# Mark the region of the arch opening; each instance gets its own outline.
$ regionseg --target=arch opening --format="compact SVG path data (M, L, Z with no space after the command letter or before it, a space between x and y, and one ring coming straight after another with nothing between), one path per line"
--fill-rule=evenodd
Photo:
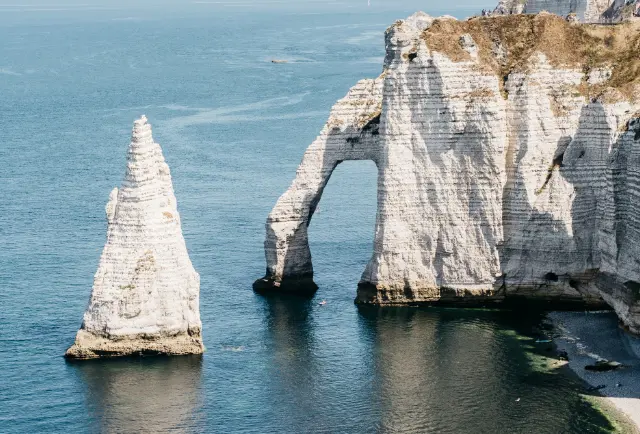
M327 184L313 216L312 222L308 228L308 238L314 266L314 280L321 289L340 288L349 291L338 291L346 296L354 296L358 281L372 255L377 207L377 181L378 173L376 164L372 161L347 161L338 165Z

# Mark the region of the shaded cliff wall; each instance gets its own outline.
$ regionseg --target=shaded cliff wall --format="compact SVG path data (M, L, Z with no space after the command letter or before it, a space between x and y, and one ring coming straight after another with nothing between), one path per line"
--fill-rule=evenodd
M640 171L640 111L628 123L624 131L616 142L611 154L612 188L614 195L614 206L608 209L613 222L615 248L608 249L609 254L603 254L603 265L596 279L596 284L603 298L613 307L620 318L636 333L640 333Z

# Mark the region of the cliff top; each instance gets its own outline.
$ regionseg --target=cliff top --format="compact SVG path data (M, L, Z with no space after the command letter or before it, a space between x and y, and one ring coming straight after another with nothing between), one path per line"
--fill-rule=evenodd
M640 22L630 22L614 25L581 24L571 23L557 15L542 13L535 15L515 15L471 18L465 21L446 19L435 19L430 27L423 32L422 37L430 49L442 53L455 62L468 61L473 58L463 45L463 35L470 35L477 46L480 65L487 68L501 77L506 77L513 72L526 72L535 53L543 53L553 66L580 69L586 74L579 90L586 96L619 100L624 99L637 100L640 96ZM590 72L602 68L612 71L608 78L597 83L590 83L588 79Z

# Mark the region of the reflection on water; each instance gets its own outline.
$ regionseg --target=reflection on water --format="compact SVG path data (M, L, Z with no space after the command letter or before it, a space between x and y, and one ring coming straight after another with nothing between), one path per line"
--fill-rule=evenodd
M264 298L266 325L264 340L267 348L268 367L265 378L260 379L270 400L266 405L269 420L261 426L260 432L366 432L377 425L378 407L372 385L374 376L366 343L360 340L361 335L353 322L356 317L352 302L341 305L331 303L323 307L318 305L318 300L311 301L298 298L272 296ZM354 325L345 328L345 322Z
M202 423L202 413L201 374L202 356L182 356L170 358L153 358L89 361L70 363L70 366L77 370L85 385L84 391L86 407L91 416L91 420L97 424L96 430L109 433L134 432L193 432L194 428Z
M607 420L593 409L586 408L575 392L580 383L567 372L542 368L543 357L549 348L530 348L530 352L522 350L523 342L534 340L517 334L513 327L531 331L539 321L540 317L510 318L508 313L448 310L399 308L373 308L365 306L359 309L362 332L371 335L371 353L375 360L376 393L381 399L379 432L493 433L501 432L531 432L533 426L536 432L585 432L595 427L612 428Z
M319 375L316 356L314 352L315 345L311 315L313 304L311 299L274 295L265 297L267 334L267 340L271 348L271 361L268 367L268 395L277 400L273 404L286 413L279 418L285 432L294 432L316 418L318 414ZM316 420L317 426L322 426L322 421Z
M202 357L155 358L99 361L70 364L69 369L75 370L89 416L90 431L111 432L160 432L327 433L342 432L415 433L558 433L608 432L614 429L608 421L579 398L584 386L564 368L549 369L547 356L553 356L551 344L535 344L541 318L515 316L510 313L438 309L350 307L337 301L320 308L316 301L277 296L261 298L263 325L251 337L237 338L248 346L241 351L229 351L226 346L214 347ZM201 363L204 359L211 367L201 376Z

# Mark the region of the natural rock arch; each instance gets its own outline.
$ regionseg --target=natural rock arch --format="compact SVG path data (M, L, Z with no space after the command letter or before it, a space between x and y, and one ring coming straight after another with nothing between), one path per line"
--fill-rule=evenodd
M295 179L289 188L280 198L268 217L266 227L265 251L267 263L266 276L254 282L254 289L261 291L277 288L282 291L313 292L318 288L313 281L313 269L308 239L308 228L323 191L333 172L340 163L347 160L371 160L378 166L380 152L379 145L379 125L382 102L382 77L374 80L362 80L349 90L348 94L334 105L327 123L317 138L307 149L297 170Z

